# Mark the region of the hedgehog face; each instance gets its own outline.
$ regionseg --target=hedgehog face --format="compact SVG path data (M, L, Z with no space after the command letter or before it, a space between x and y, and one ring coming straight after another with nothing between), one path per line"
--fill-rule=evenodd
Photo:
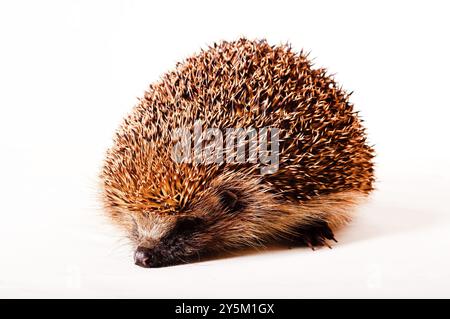
M231 181L225 183L217 181L184 209L173 214L160 214L156 212L145 214L132 214L132 226L129 231L132 239L136 246L135 257L135 264L144 267L160 267L195 261L205 255L222 250L250 244L255 245L254 238L261 238L264 231L263 210L257 212L255 199L266 200L261 198L261 192L252 193L255 189L245 189L247 183L243 181Z
M124 206L123 203L131 201L126 194L122 194L123 198L110 197L108 206L114 221L124 228L135 247L135 264L144 267L161 267L195 261L211 253L249 245L254 246L260 244L265 234L271 232L266 224L277 224L270 221L270 209L274 201L269 192L264 191L258 179L247 179L235 173L232 178L221 175L200 191L193 193L186 205L171 213L163 212L153 209L154 205L149 201L148 206L142 205L138 208ZM144 202L133 197L133 201Z

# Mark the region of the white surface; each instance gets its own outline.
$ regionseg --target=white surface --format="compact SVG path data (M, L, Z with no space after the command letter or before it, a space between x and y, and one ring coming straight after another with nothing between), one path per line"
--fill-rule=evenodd
M450 63L448 1L403 2L323 1L248 1L159 3L152 1L2 1L0 5L0 195L0 297L450 297L450 210L448 206L450 191L448 124L450 114L449 83ZM328 67L347 90L354 90L353 101L365 119L371 143L376 143L378 188L369 203L362 207L354 223L337 235L340 242L332 250L322 249L314 252L308 249L277 250L162 269L143 269L133 265L131 248L118 232L109 226L97 201L97 177L103 156L120 121L148 85L180 60L219 39L234 39L242 35L267 38L272 43L290 41L297 50L304 48L311 51L317 65Z

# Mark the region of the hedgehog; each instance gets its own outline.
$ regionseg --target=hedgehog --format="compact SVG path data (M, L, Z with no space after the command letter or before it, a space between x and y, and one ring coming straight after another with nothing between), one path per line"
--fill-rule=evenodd
M289 44L271 45L265 40L242 39L216 43L186 59L148 88L118 129L112 146L108 149L101 173L102 201L107 216L124 231L134 247L134 263L143 267L163 267L198 261L208 255L277 243L310 247L331 246L336 230L350 222L357 205L368 197L374 184L373 146L368 145L366 131L350 100L350 94L344 91L324 68L314 68L307 53L294 51ZM223 134L234 129L239 134L223 139Z

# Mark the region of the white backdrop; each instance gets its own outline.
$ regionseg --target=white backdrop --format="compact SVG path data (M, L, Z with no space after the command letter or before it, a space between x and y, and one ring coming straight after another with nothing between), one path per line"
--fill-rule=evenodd
M0 297L450 297L450 210L448 204L450 189L448 126L450 113L449 76L449 6L447 1L234 1L1 1L0 6L0 263ZM377 190L367 204L361 207L355 222L337 235L340 242L332 249L311 250L304 248L268 251L161 269L144 269L133 265L131 247L103 216L97 199L98 185L97 177L105 150L110 145L114 130L149 84L184 58L215 41L241 37L266 38L273 44L289 41L296 50L309 49L317 67L325 66L347 90L353 91L352 100L365 120L369 136L377 151Z

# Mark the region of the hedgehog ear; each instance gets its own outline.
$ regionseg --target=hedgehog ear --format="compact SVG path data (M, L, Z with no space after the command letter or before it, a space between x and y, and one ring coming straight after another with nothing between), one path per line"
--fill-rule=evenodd
M236 193L230 190L223 190L220 195L220 201L221 203L224 207L229 209L229 211L233 212L238 211L240 207L238 197Z

